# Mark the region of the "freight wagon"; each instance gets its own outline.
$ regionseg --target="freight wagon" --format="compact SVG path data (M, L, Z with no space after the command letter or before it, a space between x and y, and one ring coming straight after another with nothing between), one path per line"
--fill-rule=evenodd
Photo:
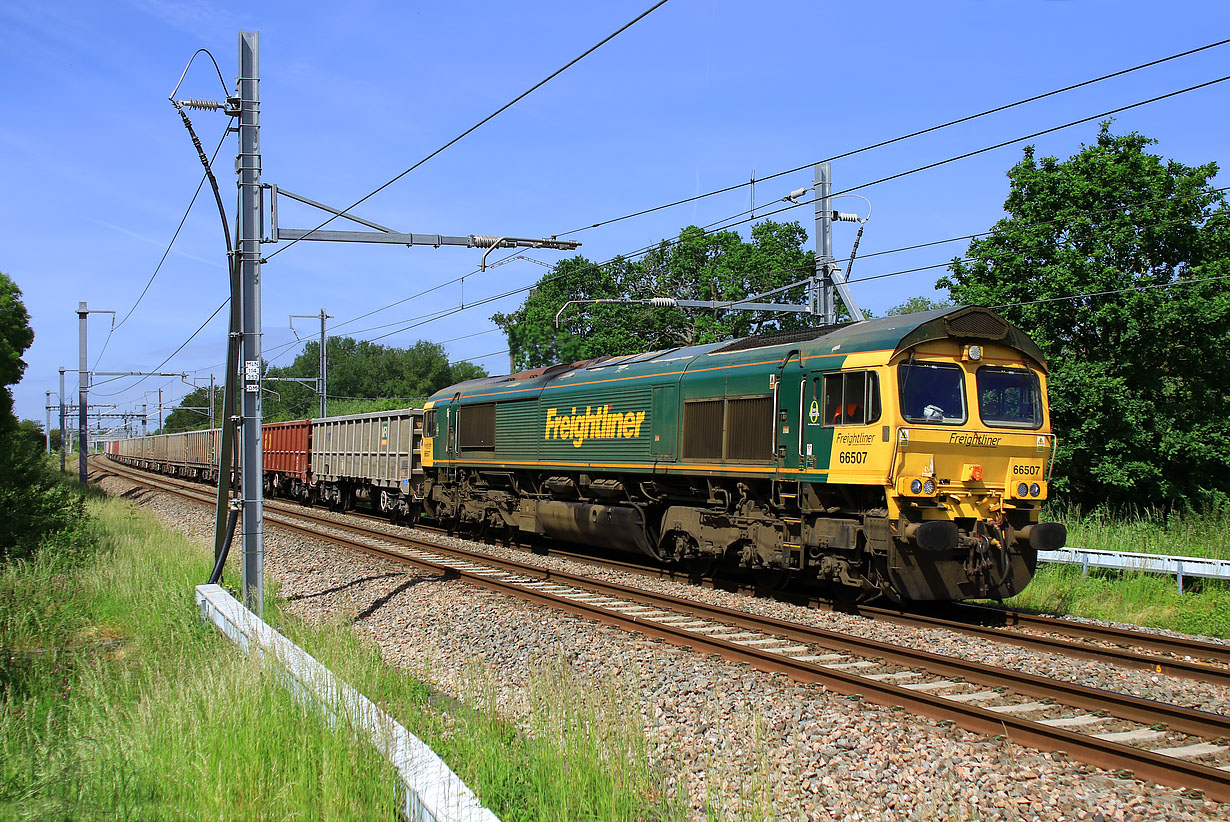
M422 460L423 412L419 409L405 409L314 420L311 425L311 467L316 498L338 510L346 510L356 501L363 501L397 521L417 518L424 492L425 474Z

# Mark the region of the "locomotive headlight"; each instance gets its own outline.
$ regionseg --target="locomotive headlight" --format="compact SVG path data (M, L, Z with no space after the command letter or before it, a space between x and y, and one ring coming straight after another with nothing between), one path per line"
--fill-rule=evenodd
M981 359L983 351L981 345L969 345L966 350L966 355L968 360L977 362Z
M936 485L934 480L929 478L923 484L923 490L925 494L930 495L934 493L936 489Z
M1017 490L1017 497L1027 497L1030 489L1028 484L1022 482L1018 485Z
M1029 490L1030 495L1034 497L1038 497L1041 492L1041 488L1038 483L1034 483L1030 485Z
M921 480L917 479L913 479L910 485L910 489L911 493L916 495L921 493L923 488L923 484Z

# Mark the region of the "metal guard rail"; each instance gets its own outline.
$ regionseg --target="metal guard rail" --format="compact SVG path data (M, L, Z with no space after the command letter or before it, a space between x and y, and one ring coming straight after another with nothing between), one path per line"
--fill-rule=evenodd
M1083 573L1087 573L1090 568L1121 571L1138 571L1171 575L1177 578L1178 592L1182 595L1184 588L1184 578L1189 577L1230 581L1230 560L1185 556L1164 555L1091 549L1082 549L1067 546L1055 551L1038 551L1039 562L1075 565L1081 565Z

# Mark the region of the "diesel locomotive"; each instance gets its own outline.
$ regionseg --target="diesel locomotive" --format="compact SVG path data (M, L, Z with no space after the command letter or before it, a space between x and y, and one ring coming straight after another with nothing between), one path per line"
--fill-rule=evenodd
M702 570L723 563L795 576L900 601L1006 598L1022 590L1033 575L1038 551L1060 548L1067 537L1063 525L1038 521L1056 451L1047 411L1045 358L1028 336L985 307L956 307L836 326L558 365L500 377L480 378L438 391L424 406L422 510L437 520L535 533L575 542L641 552L657 560Z
M955 307L848 324L564 364L460 383L433 394L423 408L265 425L264 466L267 492L347 509L360 501L400 522L426 517L453 528L517 535L542 534L561 540L639 553L700 575L732 565L770 579L811 581L867 599L883 596L900 602L1013 596L1029 584L1040 551L1062 547L1067 535L1062 524L1039 522L1056 450L1046 403L1046 364L1042 353L1025 333L985 307ZM141 467L208 480L216 478L216 431L146 437L113 444L111 457Z

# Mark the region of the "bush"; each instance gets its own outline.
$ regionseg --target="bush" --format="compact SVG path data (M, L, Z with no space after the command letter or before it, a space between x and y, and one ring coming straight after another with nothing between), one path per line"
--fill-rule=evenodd
M0 464L7 468L0 476L0 563L31 556L43 540L50 540L59 547L75 550L85 543L72 535L80 529L85 517L81 492L47 467L41 449L27 438L10 434L0 436Z

